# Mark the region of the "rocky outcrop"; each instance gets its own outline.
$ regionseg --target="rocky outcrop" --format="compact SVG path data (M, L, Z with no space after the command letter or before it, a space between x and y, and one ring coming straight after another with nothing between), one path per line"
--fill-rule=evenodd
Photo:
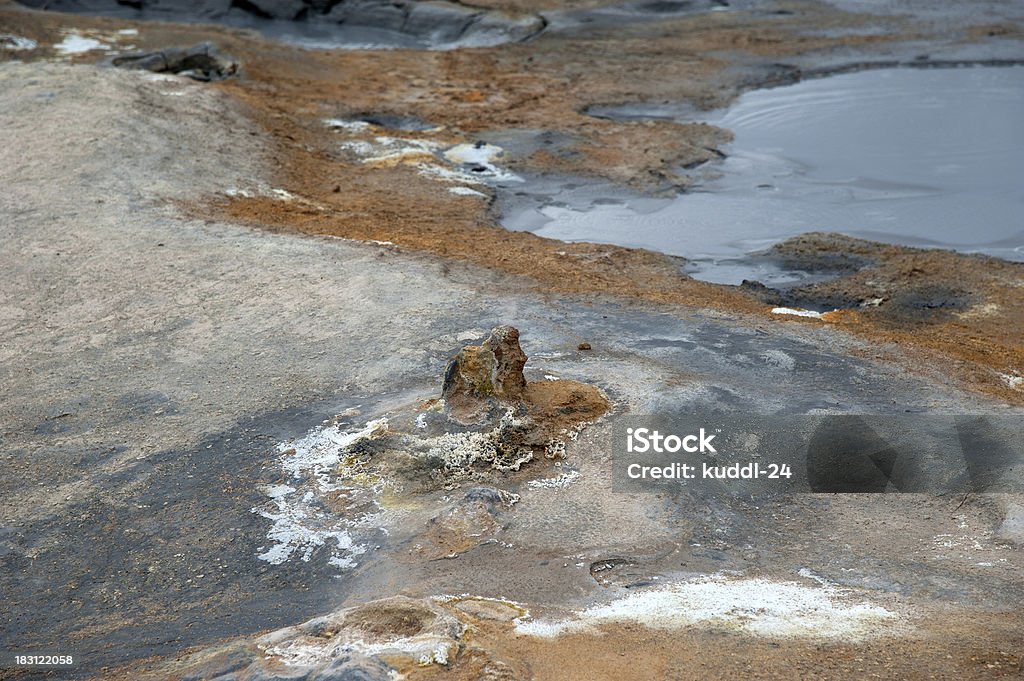
M284 679L326 681L387 681L412 669L434 664L445 665L456 655L465 625L434 601L395 596L336 611L295 626L283 628L252 640L238 640L218 648L207 649L178 662L169 664L160 678L177 678L190 680L211 679L218 681L271 681Z
M519 331L512 326L502 325L493 329L490 335L480 346L465 346L450 363L445 374L442 395L447 404L460 408L465 405L493 399L505 403L514 403L521 400L527 384L523 371L527 358L519 343Z
M169 48L155 52L128 54L115 57L111 63L116 67L139 69L160 73L172 73L186 76L202 81L221 80L237 73L238 64L230 58L220 54L212 43L205 42L189 48Z
M198 20L247 25L264 20L280 22L287 21L326 25L333 24L389 31L432 44L488 45L525 40L543 31L546 21L538 15L513 16L498 11L472 7L455 2L407 0L134 0L21 0L21 4L47 10L109 14L134 18L193 21ZM373 42L382 42L381 36L375 36Z

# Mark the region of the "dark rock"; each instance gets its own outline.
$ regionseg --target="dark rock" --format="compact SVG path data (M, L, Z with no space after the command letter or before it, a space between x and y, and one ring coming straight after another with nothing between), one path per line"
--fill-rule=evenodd
M866 303L865 298L855 293L842 290L839 286L810 285L778 292L778 302L770 302L770 297L766 297L765 301L773 304L796 308L825 312L840 309L857 309Z
M784 269L817 272L844 274L854 273L875 264L878 255L872 252L871 243L841 234L821 233L807 233L784 241L771 247L765 254Z
M430 38L438 42L453 42L463 37L474 22L482 16L484 12L464 6L437 2L418 2L409 4L404 30L412 34Z
M324 25L335 24L376 29L418 39L430 44L464 43L474 45L485 45L525 40L543 31L546 21L538 15L510 16L499 11L470 7L454 2L414 0L20 0L22 4L39 9L113 15L132 18L194 21L198 19L257 28L260 21L271 22L291 21Z
M192 19L216 19L226 15L234 3L230 0L21 0L20 4L40 9L69 12L100 13L123 15L132 10L149 14L164 14L166 19L175 16Z
M379 2L374 0L348 0L334 5L325 16L326 20L335 23L343 23L351 25L397 30L404 24L407 14L407 7L406 3Z
M201 43L189 48L169 48L155 52L122 55L114 58L111 63L117 67L147 70L158 73L172 73L187 76L200 81L222 80L237 73L238 67L237 63L228 57L219 54L211 43Z
M309 3L299 0L233 0L232 6L262 18L281 20L293 20L309 10Z
M769 287L758 281L744 279L740 284L740 288L751 294L757 299L763 303L774 306L785 305L787 301L780 290Z
M351 117L379 127L397 130L415 132L427 131L437 127L436 124L428 122L413 116L399 115L384 113L359 113Z

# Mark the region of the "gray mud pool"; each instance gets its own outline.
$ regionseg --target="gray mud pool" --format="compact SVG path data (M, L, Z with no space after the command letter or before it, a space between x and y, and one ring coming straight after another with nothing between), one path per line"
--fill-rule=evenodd
M645 198L607 187L540 180L516 188L517 195L505 198L505 226L567 241L589 241L641 247L687 257L691 274L705 280L735 284L746 278L782 285L801 276L743 260L745 255L797 234L813 231L833 231L880 241L984 253L1010 260L1024 261L1024 67L896 68L855 72L745 93L729 109L705 115L701 119L735 132L725 159L701 170L695 187L671 199ZM591 109L590 114L612 118L696 120L693 111L673 104L635 104Z

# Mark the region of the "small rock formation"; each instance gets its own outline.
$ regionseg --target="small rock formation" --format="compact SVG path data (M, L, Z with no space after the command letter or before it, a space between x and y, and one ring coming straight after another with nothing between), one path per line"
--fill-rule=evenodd
M458 653L466 626L437 601L396 596L336 611L295 626L287 627L253 639L240 639L225 645L205 650L167 664L163 678L263 681L314 679L318 681L388 681L424 666L449 664Z
M110 62L117 67L146 70L158 73L172 73L187 76L195 80L204 81L222 80L237 73L238 64L229 58L219 54L213 43L206 42L187 48L169 48L155 52L130 54L116 57Z
M514 404L521 402L527 384L523 371L527 358L519 343L519 331L510 325L502 325L493 329L490 335L481 346L465 346L449 364L445 374L442 395L449 415L459 422L477 421L499 403Z
M392 665L403 667L434 664L446 665L456 652L464 629L463 624L433 601L394 596L345 609L290 627L273 632L257 639L257 645L264 653L264 659L271 658L293 667L313 667L329 663L340 652L356 652L378 658L386 658Z

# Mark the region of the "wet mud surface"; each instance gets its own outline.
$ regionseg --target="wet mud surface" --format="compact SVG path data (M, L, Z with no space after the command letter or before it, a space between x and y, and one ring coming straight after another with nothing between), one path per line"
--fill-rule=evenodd
M344 587L321 554L308 562L274 566L252 560L267 538L249 510L264 501L260 486L277 482L280 475L264 467L265 452L285 433L296 432L322 412L307 404L286 412L253 415L234 429L211 435L193 449L160 452L92 479L90 484L104 492L65 504L60 513L8 526L4 538L3 592L16 595L21 608L8 601L4 639L17 642L19 651L64 649L89 659L88 668L65 672L64 678L88 678L103 668L118 667L130 659L160 655L248 630L290 624L299 611L311 616L344 599ZM16 470L19 461L30 456L59 466L61 472L46 484L68 482L109 462L112 451L75 451L51 442L54 436L36 438L32 450L7 450L6 465Z
M957 11L913 17L845 12L850 3L793 2L688 15L673 3L658 22L615 22L616 11L587 3L563 7L565 27L521 44L458 51L304 51L239 30L42 13L0 3L1 32L36 44L5 39L0 66L0 168L4 181L0 410L3 616L19 648L73 650L83 663L49 678L389 678L391 668L414 678L576 678L583 667L599 678L849 677L1011 677L1020 673L1023 511L1018 495L799 495L767 499L704 492L624 494L613 489L608 442L627 417L701 405L728 411L1018 415L1022 401L1022 265L989 258L887 245L828 234L803 235L755 256L768 266L809 273L803 284L722 286L688 278L683 258L614 246L563 243L501 228L494 198L522 176L580 176L654 193L677 190L730 139L728 131L701 124L599 119L597 106L649 101L688 102L699 111L721 106L746 89L791 78L802 70L907 58L998 58L1020 48L1017 19L996 2L967 22ZM559 424L556 447L495 411L484 426L453 426L435 411L453 356L484 341L499 323L520 329L528 417ZM193 45L206 39L239 62L238 74L217 83L109 67L114 56ZM797 613L821 631L787 638L779 623ZM527 432L530 460L494 448ZM553 10L529 1L480 5L526 13ZM694 593L737 606L734 613L695 606ZM33 679L46 673L3 667L2 676ZM578 22L584 8L613 19Z

